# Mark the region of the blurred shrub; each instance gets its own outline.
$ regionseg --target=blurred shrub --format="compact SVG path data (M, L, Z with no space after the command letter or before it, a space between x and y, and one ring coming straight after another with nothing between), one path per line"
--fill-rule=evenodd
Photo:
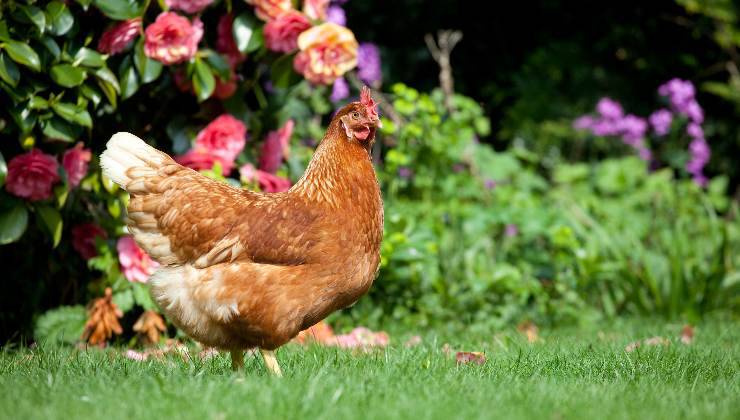
M410 123L389 129L395 147L387 152L381 175L386 193L386 227L381 272L367 299L362 299L350 313L353 320L378 323L393 320L402 324L425 325L441 323L494 327L527 318L543 323L583 321L600 315L609 317L625 314L655 314L693 319L719 308L737 308L740 273L740 223L737 217L737 205L726 197L727 177L715 177L704 191L689 180L676 180L671 169L652 171L637 157L608 159L592 164L559 164L551 171L543 171L540 157L518 147L499 153L475 140L488 129L477 104L463 97L456 97L457 111L450 116L444 109L439 91L426 96L404 86L394 86L396 110Z

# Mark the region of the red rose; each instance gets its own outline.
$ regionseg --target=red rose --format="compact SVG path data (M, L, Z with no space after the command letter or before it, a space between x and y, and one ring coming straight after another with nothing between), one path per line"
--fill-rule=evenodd
M208 170L212 169L216 162L220 163L222 170L222 175L227 176L233 170L234 164L234 160L225 160L221 157L211 153L207 150L199 149L192 149L185 154L175 157L176 162L182 165L198 171L203 170Z
M233 15L227 14L220 17L217 27L217 34L216 47L217 51L226 56L232 68L234 68L245 60L246 57L238 50L236 43L233 37Z
M194 57L197 51L197 46L203 35L203 24L198 18L192 23L186 18L171 12L162 12L153 23L145 29L145 42L144 49L147 56L168 65L184 62Z
M263 144L259 160L259 166L260 170L271 173L275 173L283 160L288 154L290 140L294 126L293 120L288 120L284 126L278 130L269 132Z
M74 148L70 149L65 152L62 159L62 164L66 172L69 185L73 188L78 186L87 173L88 169L88 164L91 159L91 150L83 148L83 142L78 142Z
M85 223L74 226L71 230L73 248L86 260L97 256L97 250L95 244L95 239L99 237L103 239L107 238L107 232L97 225L93 223Z
M295 10L291 10L268 22L264 27L264 32L265 44L267 48L273 51L286 53L296 49L298 36L303 32L311 27L309 20L305 15Z
M15 157L9 162L6 183L6 189L14 195L34 201L43 200L52 196L52 185L60 180L58 173L58 163L54 157L44 153L37 149L34 149L29 152Z
M103 33L98 43L98 51L105 54L113 55L119 53L128 47L128 46L140 33L142 25L142 20L139 16L138 18L130 19L119 23Z
M233 162L243 149L246 143L246 127L241 121L228 114L223 114L214 120L198 133L195 144L195 149L204 150L215 156L219 156L223 160Z
M242 166L239 171L242 182L257 182L261 190L267 192L271 193L287 191L291 186L290 180L283 178L261 170L255 169L253 165L248 163Z
M232 96L235 92L237 88L237 77L233 70L230 74L229 80L225 81L222 80L218 77L216 77L216 83L213 95L214 96L219 99L227 99Z

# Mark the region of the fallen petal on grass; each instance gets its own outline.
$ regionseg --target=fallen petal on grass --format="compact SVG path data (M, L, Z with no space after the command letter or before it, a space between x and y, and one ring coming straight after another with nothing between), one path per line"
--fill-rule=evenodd
M632 352L638 348L642 346L668 346L671 344L670 340L659 336L655 336L641 341L640 340L630 343L625 347L625 352Z
M418 345L421 344L422 340L421 336L417 335L414 335L407 340L404 345L407 347L413 347Z
M524 321L517 326L517 330L526 336L528 343L534 343L540 340L538 333L538 328L533 322L529 321Z

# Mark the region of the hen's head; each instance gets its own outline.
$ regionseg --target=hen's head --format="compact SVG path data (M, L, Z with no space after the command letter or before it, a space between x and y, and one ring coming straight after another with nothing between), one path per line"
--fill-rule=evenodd
M348 139L357 141L361 143L369 143L374 140L376 129L382 126L377 111L377 103L372 99L370 91L365 85L361 92L360 101L352 102L337 112L335 119L339 121L340 126L344 129Z

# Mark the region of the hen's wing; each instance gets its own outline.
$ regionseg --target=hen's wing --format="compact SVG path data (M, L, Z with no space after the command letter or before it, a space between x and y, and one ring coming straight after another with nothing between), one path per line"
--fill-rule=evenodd
M306 242L294 240L301 235L313 218L311 210L304 208L300 201L290 200L286 194L262 194L232 187L204 176L193 170L177 164L170 156L151 147L137 137L128 133L116 133L108 143L106 151L100 156L104 174L130 193L131 197L128 207L128 226L136 241L152 258L165 265L191 263L198 269L222 262L242 260L281 265L300 265L304 256ZM297 217L301 223L294 223Z

